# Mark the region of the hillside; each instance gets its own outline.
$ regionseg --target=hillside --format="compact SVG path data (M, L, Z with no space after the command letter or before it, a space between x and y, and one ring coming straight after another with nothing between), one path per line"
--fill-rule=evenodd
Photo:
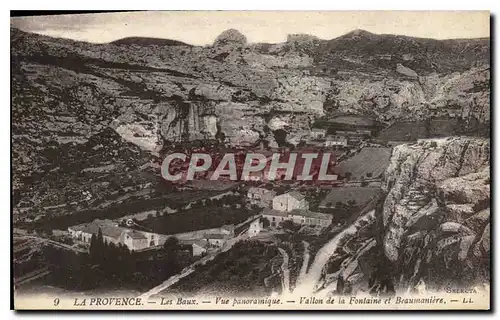
M248 44L245 37L234 30L220 35L211 47L189 46L168 40L129 38L106 44L94 44L27 33L11 27L13 183L16 213L30 212L63 214L78 209L100 205L111 195L118 197L125 190L155 194L163 187L156 180L160 172L148 164L159 161L159 155L173 143L210 139L235 145L252 145L262 140L276 146L276 132L288 143L297 143L317 119L328 119L332 114L346 113L360 115L378 121L423 120L433 116L433 112L451 107L466 121L489 123L490 78L489 61L489 39L453 40L442 41L389 35L376 35L363 31L356 31L332 40L323 40L305 35L290 36L284 44Z

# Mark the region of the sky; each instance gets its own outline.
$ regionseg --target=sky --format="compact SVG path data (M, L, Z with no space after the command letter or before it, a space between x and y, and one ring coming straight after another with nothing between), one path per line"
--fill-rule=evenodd
M302 33L314 35L322 39L332 39L356 29L361 29L378 34L395 34L438 39L447 39L489 37L490 31L490 17L488 11L145 11L141 12L130 12L19 17L11 17L11 25L24 31L88 42L103 43L126 37L138 36L173 39L196 45L210 45L223 30L234 28L244 34L251 43L259 42L276 43L285 41L288 34Z

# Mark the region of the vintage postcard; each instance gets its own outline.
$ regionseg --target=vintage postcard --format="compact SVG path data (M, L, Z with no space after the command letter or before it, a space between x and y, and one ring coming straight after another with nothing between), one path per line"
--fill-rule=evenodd
M12 81L12 292L14 309L93 310L409 310L490 310L490 14L484 11L306 11L146 11L60 15L12 16L10 20Z

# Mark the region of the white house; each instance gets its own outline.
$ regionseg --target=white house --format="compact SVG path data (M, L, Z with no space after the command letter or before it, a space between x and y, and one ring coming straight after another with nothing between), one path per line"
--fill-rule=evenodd
M131 250L141 250L149 247L149 245L148 240L146 236L140 232L133 230L129 230L124 232L123 232L121 236L123 239L123 243Z
M340 147L346 147L348 144L348 140L346 137L337 135L333 135L335 136L326 136L325 147L337 146Z
M288 220L288 213L287 211L283 211L271 209L269 208L265 208L262 213L263 218L265 218L269 220L271 226L273 227L277 227L282 222L286 220Z
M116 245L122 244L126 246L131 250L141 250L153 245L157 245L158 241L156 235L152 233L148 233L118 226L116 222L109 220L101 220L97 219L92 222L84 225L79 225L68 228L69 232L74 239L82 241L85 243L90 244L93 235L97 236L100 229L102 234L103 240L106 243L112 243Z
M222 247L227 241L229 237L225 234L206 234L205 236L205 240L207 241L209 245L217 247Z
M260 220L260 218L255 220L250 224L248 231L248 236L251 237L258 235L263 228L263 224Z
M197 240L192 243L193 255L194 256L199 256L207 252L207 247L208 243L206 240L200 239L201 240Z
M332 215L306 210L298 209L290 212L289 216L293 222L302 225L312 226L319 227L327 227L332 223L333 217Z
M281 223L288 220L300 225L304 225L312 227L327 227L332 223L333 215L310 211L307 209L295 209L289 212L270 209L264 209L263 213L263 217L269 220L271 226L275 227L279 227ZM250 228L249 233L250 235Z
M287 193L277 196L273 198L273 209L280 211L285 211L289 212L295 209L309 209L309 204L304 195L295 191Z
M260 207L270 207L272 204L273 199L276 195L276 192L272 190L268 190L264 188L252 187L248 190L247 195L248 202L252 205L256 205Z
M326 130L325 129L313 128L310 132L310 137L313 139L320 139L325 138L326 134Z

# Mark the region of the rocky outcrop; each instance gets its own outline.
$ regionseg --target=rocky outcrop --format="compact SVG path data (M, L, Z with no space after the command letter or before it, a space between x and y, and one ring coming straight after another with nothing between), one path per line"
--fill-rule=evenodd
M340 112L359 114L378 120L426 119L451 108L457 116L489 123L489 42L484 40L450 41L425 40L373 34L361 31L327 41L303 35L291 35L287 42L276 44L247 44L245 36L233 29L220 34L213 46L190 46L179 42L136 39L106 44L94 44L27 33L11 28L13 181L17 192L29 201L34 197L29 188L35 183L44 184L43 177L45 172L57 173L60 168L70 169L55 155L82 148L86 158L98 161L92 166L107 168L117 153L132 154L132 160L119 159L124 162L101 179L108 183L125 170L133 171L127 175L139 174L135 171L170 146L183 142L216 140L234 145L252 145L262 141L274 146L300 143L316 119ZM69 198L84 191L89 180L69 172L65 184L76 187ZM402 63L418 73L418 79L404 77L395 71L397 63ZM443 55L422 57L419 53L428 47ZM52 186L45 186L35 192L41 196L51 193ZM94 145L94 139L102 141L103 149ZM47 206L61 204L47 199ZM88 164L83 158L81 165L84 170ZM114 137L106 142L108 136Z
M397 288L401 290L411 289L420 281L424 281L428 287L437 289L447 286L466 286L480 284L489 280L489 225L490 199L490 142L485 139L461 137L453 137L445 139L421 141L417 144L399 146L394 149L390 165L387 170L384 186L387 196L379 216L384 229L383 251L394 271L393 278Z
M214 42L214 46L221 46L228 45L242 46L246 45L247 41L246 37L237 30L235 29L228 29L223 32L216 38Z
M411 78L418 78L418 74L413 70L404 66L404 65L398 63L396 69L396 71L402 74Z

